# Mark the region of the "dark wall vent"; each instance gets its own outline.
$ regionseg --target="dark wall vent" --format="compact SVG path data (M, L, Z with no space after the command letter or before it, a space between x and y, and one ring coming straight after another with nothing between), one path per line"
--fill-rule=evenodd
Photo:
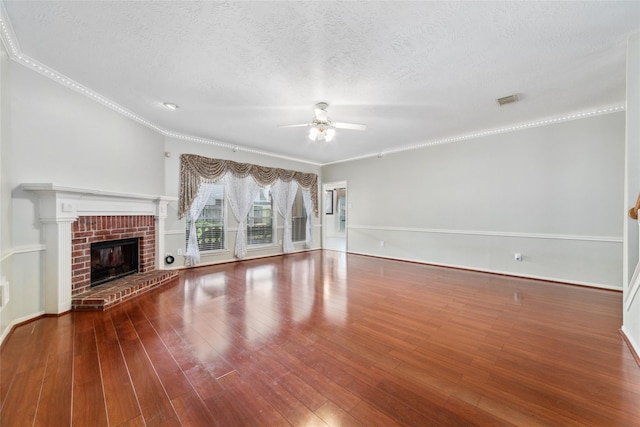
M500 98L497 99L498 104L501 106L519 101L519 96L518 94L515 94Z

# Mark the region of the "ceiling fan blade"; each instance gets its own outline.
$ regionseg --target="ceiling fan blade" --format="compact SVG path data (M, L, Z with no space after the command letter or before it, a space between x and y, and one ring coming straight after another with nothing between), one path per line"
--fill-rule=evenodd
M301 127L306 127L310 126L307 122L306 124L302 124L286 125L279 125L276 127L280 128L284 128Z
M334 122L333 124L336 128L343 129L358 130L362 131L366 130L366 125L361 124L343 123L338 122Z

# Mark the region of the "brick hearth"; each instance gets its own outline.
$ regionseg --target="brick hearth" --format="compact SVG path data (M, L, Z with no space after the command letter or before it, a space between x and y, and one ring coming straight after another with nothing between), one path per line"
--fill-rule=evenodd
M172 280L178 276L178 272L174 271L154 270L155 264L155 249L156 241L155 218L149 215L110 215L106 216L80 216L72 225L72 292L71 309L76 311L97 310L104 310L159 286ZM139 238L139 272L92 288L91 283L91 244L101 242L132 238Z
M77 311L102 311L112 307L115 305L158 287L171 281L178 277L179 273L176 271L157 270L148 272L136 274L112 281L93 288L87 291L72 297L72 310Z

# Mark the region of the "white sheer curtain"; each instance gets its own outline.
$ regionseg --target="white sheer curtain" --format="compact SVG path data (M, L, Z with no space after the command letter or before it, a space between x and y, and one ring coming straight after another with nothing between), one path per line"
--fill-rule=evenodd
M246 237L247 217L249 211L253 205L254 200L258 195L260 188L252 176L249 175L244 178L240 178L228 172L224 178L225 188L230 207L239 224L236 238L235 257L242 258L246 255L247 249Z
M306 214L305 237L305 244L306 248L310 248L312 243L311 224L312 208L313 210L311 195L310 191L308 190L301 189L302 193L303 203Z
M202 183L196 196L189 210L190 228L186 252L185 261L185 266L192 266L198 264L200 261L200 253L197 239L196 222L215 188L215 184Z
M292 233L290 219L293 205L298 187L298 184L293 180L286 182L279 179L271 186L272 199L279 213L284 219L283 253L291 253L294 249L292 239Z

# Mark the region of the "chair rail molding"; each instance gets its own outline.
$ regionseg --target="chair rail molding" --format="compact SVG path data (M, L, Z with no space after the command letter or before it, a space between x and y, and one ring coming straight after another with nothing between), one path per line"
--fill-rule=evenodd
M355 229L412 233L443 234L470 235L501 237L523 238L534 239L563 240L591 241L600 242L623 243L623 236L601 236L579 235L551 234L520 232L507 232L479 230L447 229L435 229L408 227L382 226L356 225L349 225L348 229Z

